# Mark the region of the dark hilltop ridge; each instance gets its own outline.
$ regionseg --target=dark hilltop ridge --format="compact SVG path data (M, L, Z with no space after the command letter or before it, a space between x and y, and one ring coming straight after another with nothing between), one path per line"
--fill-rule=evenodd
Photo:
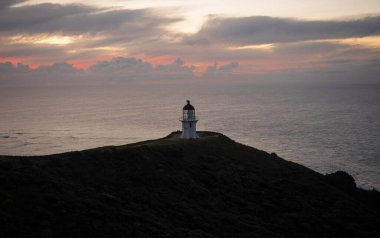
M120 146L112 146L82 151L45 156L20 157L16 156L0 156L0 237L211 237L380 237L380 196L378 191L369 191L357 188L352 177L344 172L323 175L298 164L287 161L277 156L235 142L221 134L210 132L200 132L201 138L196 140L180 140L176 131L165 138Z

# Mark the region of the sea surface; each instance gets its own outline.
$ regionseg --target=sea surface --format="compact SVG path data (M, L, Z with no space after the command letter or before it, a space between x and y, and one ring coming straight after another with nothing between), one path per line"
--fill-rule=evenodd
M239 142L263 150L276 153L281 157L301 164L322 173L329 173L339 170L344 170L354 176L358 185L362 187L380 189L380 86L365 84L319 84L297 83L259 83L197 80L181 82L107 82L85 83L74 85L38 85L0 86L0 155L41 155L79 150L108 145L120 145L150 139L160 138L181 128L179 116L187 98L195 107L199 120L197 129L220 132Z

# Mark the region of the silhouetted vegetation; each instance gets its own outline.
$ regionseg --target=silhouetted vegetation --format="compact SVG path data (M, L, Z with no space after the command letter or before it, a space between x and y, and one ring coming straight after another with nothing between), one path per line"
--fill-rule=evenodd
M235 142L220 134L214 133L204 133L204 138L197 140L178 140L169 136L164 139L143 142L117 147L106 147L83 151L46 156L24 157L0 157L0 228L2 237L229 237L380 237L380 221L379 192L357 189L353 178L343 171L324 176L305 167L279 158L275 153L270 154Z

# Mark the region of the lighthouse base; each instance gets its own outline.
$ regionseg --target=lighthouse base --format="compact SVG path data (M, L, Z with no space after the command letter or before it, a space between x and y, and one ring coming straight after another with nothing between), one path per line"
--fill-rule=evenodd
M196 132L192 133L187 133L186 131L182 131L182 133L180 137L182 139L194 139L199 138L199 137Z
M199 138L199 137L196 132L196 121L190 121L192 122L186 121L182 121L182 132L180 138L185 139L194 139Z

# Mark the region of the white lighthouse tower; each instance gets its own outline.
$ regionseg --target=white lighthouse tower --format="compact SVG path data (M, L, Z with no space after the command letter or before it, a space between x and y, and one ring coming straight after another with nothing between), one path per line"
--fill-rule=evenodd
M187 104L183 107L183 112L182 117L180 120L182 123L182 133L180 137L184 139L193 139L198 138L198 136L196 132L196 128L197 118L195 115L195 110L193 106L191 105L189 100L187 100Z

